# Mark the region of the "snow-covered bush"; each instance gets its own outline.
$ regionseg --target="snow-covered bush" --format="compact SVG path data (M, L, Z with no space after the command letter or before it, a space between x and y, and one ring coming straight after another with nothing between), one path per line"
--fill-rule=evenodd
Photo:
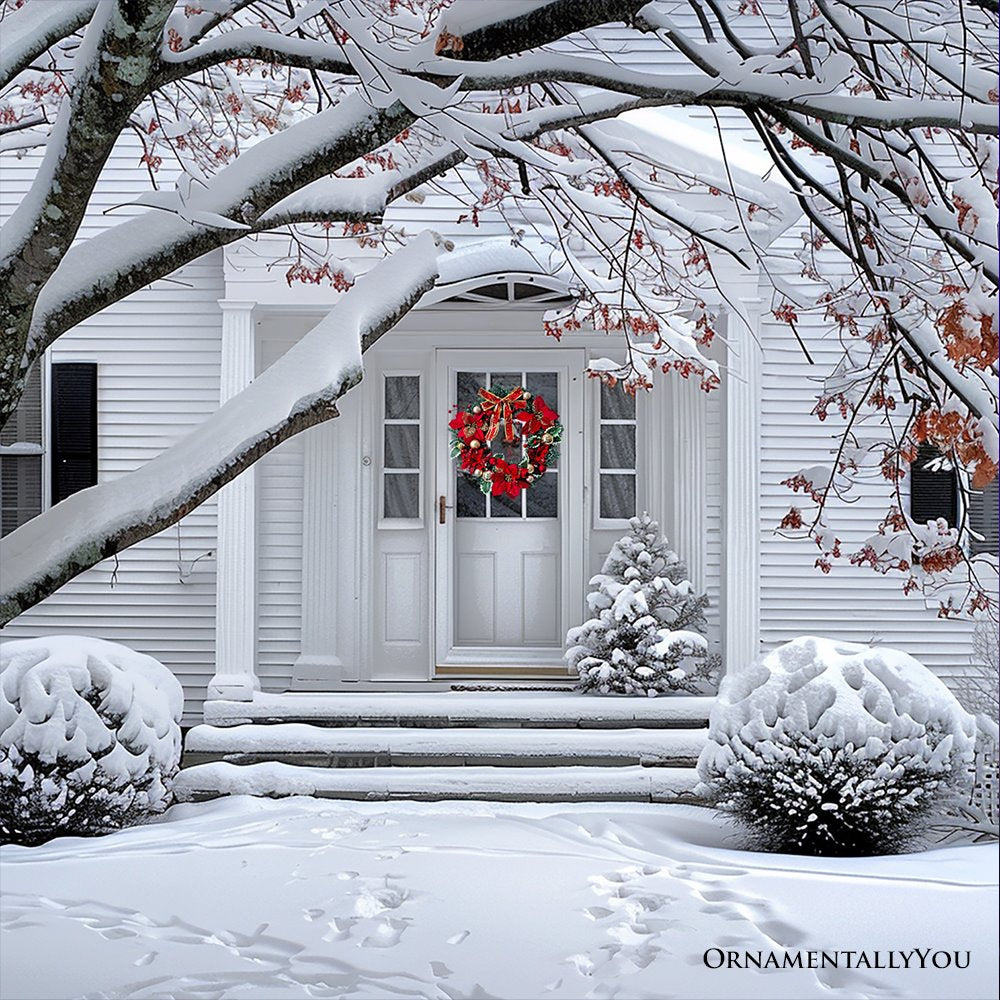
M0 841L35 845L56 836L99 834L130 825L165 809L170 803L172 782L180 761L183 692L177 679L157 660L114 643L80 636L55 636L37 639L13 641L0 645Z
M975 722L941 680L907 654L892 650L803 636L772 651L747 670L724 678L710 721L709 741L699 758L700 794L738 823L755 849L822 855L894 853L906 848L966 781L975 739Z
M568 632L566 660L577 669L583 691L604 694L654 695L673 691L697 692L717 671L718 657L710 654L705 636L707 596L696 594L676 553L669 549L656 521L644 514L631 520L631 532L613 545L600 573L591 578L588 605L594 617Z

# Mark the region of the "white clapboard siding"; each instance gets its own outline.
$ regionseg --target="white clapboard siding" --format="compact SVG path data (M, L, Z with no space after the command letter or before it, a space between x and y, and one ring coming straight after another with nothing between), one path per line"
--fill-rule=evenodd
M258 673L264 691L284 691L290 683L292 666L300 652L302 589L303 461L304 453L302 436L286 441L263 458L257 465L257 555ZM280 320L266 319L258 322L258 370L263 371L276 361L314 321L301 317L285 317Z
M835 562L828 576L814 566L819 550L811 540L784 537L775 530L792 504L808 510L808 505L780 483L800 469L817 464L830 465L838 434L844 426L834 406L824 423L811 414L822 380L842 354L838 334L818 317L802 316L797 327L816 363L810 366L787 326L765 313L760 336L763 348L761 498L761 594L762 640L767 649L805 633L818 634L852 642L877 643L901 648L944 675L966 669L972 644L969 624L938 619L935 606L928 609L920 595L903 595L901 574L880 575L867 568L851 566L846 558ZM843 542L844 553L854 552L865 538L874 533L888 506L890 485L877 479L867 480L852 504L832 501L825 522Z
M279 446L258 464L257 475L258 519L258 565L257 582L258 624L258 670L262 689L276 691L287 690L292 666L300 652L302 581L302 545L303 451L301 438L294 438Z

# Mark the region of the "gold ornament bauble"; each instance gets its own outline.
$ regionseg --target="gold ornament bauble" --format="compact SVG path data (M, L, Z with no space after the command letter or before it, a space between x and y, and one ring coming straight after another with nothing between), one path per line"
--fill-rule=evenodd
M473 470L473 476L477 478L481 477L483 474L481 470L477 469Z
M534 482L536 478L534 475L529 474L526 478L526 480L529 484Z
M481 447L480 441L477 439L472 439L469 443L469 448L474 450Z
M471 409L474 414L478 414L482 412L481 407L482 406L476 405Z
M526 466L526 470L529 474L530 473L534 472L535 468L534 464L528 463Z
M524 401L528 401L532 398L532 394L527 392L525 392L522 397Z
M552 443L554 439L552 435L548 433L545 433L541 436L544 443L548 444Z

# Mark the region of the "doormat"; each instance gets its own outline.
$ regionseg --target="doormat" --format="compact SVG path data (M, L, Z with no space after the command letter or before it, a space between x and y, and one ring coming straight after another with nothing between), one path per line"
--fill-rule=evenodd
M452 684L449 689L454 691L477 692L564 692L575 690L575 686L568 685L531 685L527 684L519 685L495 684Z

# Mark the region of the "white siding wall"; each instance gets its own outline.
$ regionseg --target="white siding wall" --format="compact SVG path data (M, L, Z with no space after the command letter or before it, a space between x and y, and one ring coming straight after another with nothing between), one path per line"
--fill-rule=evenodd
M761 528L762 560L761 570L762 642L767 649L802 634L818 634L854 642L883 644L900 648L944 674L964 670L971 650L971 630L966 623L938 619L934 608L928 609L919 595L904 596L900 574L883 575L849 564L846 558L835 563L829 576L813 567L819 551L812 541L782 537L774 531L791 505L806 506L780 482L804 467L830 463L836 435L844 426L834 410L823 424L811 414L822 376L831 370L841 351L837 337L817 319L803 318L798 328L817 364L809 366L787 325L765 318L761 337L764 354L762 401ZM875 480L859 493L857 503L831 503L826 521L842 541L845 554L854 551L863 539L875 531L888 506L888 484Z
M257 467L258 584L257 589L258 626L258 672L263 690L281 691L288 689L292 666L300 651L302 579L303 469L303 437L297 436L279 446L261 460ZM316 320L299 317L279 319L263 317L257 320L258 339L257 344L258 371L263 371L277 360Z

